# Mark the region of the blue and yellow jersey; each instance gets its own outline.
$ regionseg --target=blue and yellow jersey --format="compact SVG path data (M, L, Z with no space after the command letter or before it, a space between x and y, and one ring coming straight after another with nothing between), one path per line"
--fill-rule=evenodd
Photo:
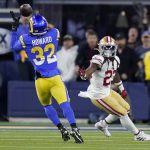
M27 34L20 36L19 41L17 41L14 47L13 47L16 51L21 49L25 49L27 55L29 60L30 60L34 67L35 71L39 73L41 76L46 78L55 76L60 74L59 70L57 68L57 61L56 54L58 47L59 32L58 29L54 28L53 28L49 30L48 30L46 34L38 36Z
M143 61L144 61L144 68L145 76L145 80L150 80L150 51L145 53Z
M18 40L20 36L24 34L28 34L29 32L29 28L25 26L24 27L21 23L17 29L17 31L12 31L11 34L11 46L13 53L14 51L15 60L21 60L21 57L19 52L17 53L15 52L13 48L15 45L14 45L16 41L17 40ZM24 49L20 49L20 51L22 50Z

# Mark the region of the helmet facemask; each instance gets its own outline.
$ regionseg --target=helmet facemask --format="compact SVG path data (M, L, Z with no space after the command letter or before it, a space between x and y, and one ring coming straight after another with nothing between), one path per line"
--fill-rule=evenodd
M117 46L115 45L99 45L99 51L102 56L105 57L109 58L110 57L115 57L116 56Z
M101 39L98 45L98 49L97 49L99 52L101 56L102 54L102 56L107 58L111 58L116 56L117 48L118 48L117 44L116 44L114 39L110 37L108 38L112 41L111 42L107 42L106 38L108 37L104 37L103 39L102 37L102 41Z

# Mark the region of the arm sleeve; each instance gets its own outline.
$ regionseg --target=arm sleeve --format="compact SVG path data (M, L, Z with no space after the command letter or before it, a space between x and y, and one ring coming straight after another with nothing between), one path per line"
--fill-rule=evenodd
M17 32L12 31L11 34L11 49L14 50L14 48L16 41L18 41L19 38Z
M19 40L15 41L14 42L13 47L12 47L14 51L19 52L21 50L26 48L23 38L23 36L20 36Z

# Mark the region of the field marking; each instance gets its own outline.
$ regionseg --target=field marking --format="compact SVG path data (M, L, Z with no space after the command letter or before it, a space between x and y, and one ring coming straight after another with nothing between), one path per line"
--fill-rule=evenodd
M43 141L43 139L5 139L1 140L0 138L0 141L39 141ZM95 141L99 142L97 141L102 142L109 142L107 141L111 142L114 142L114 140L84 140L87 141L93 141L97 142ZM49 141L51 144L51 141L55 141L56 140L49 139L45 140L44 138L45 141ZM44 142L42 142L42 143L43 143Z
M98 147L92 147L94 146L88 147L90 146L86 147L83 145L83 148L82 146L78 147L79 146L75 147L69 146L65 147L67 146L63 147L62 146L60 147L56 146L58 147L49 147L51 146L47 147L37 147L29 146L31 147L27 146L22 147L18 146L0 146L0 148L15 148L19 149L17 148L22 149L20 148L26 149L30 149L28 148L33 149L92 149L90 148L95 149L100 149ZM120 148L118 149L120 150L129 150L129 148L117 147L116 149ZM135 149L140 149L141 150L141 147L133 147L135 148L130 148L130 150ZM147 147L143 148L145 147L142 147L142 150L149 150L149 147L145 148ZM106 150L106 147L100 147L101 150L102 149Z
M142 145L147 146L145 145L150 146L150 143L147 143L150 141L135 141L131 139L133 141L129 141L133 144L121 143L116 143L114 144L118 146L119 145L126 145L130 146L134 144L133 143L138 145L143 144L140 146L144 146ZM29 141L27 140L32 141L41 141L42 140L43 142L43 139L22 139L24 138L20 139L16 139L12 138L14 139L0 139L0 141ZM96 141L103 142L114 142L113 138L112 140L110 139L103 140L99 139L85 139L85 143L87 141L94 141L98 142ZM53 139L44 139L45 141L49 141L50 144L52 140L53 142ZM56 140L55 138L54 141Z
M31 135L26 136L25 137L23 133L22 135L13 135L13 138L23 138L21 137L28 138L52 138L50 137L58 138L61 136L59 135L41 135L31 136L33 135L29 136ZM109 139L114 138L116 139L125 138L127 139L132 137L132 134L131 136L127 136L127 135L123 137L121 136L117 136L107 137L103 135L102 136L102 132L100 135L96 135L92 136L93 135L89 136L91 135L84 135L84 137L89 138L105 138ZM7 134L3 134L2 137L0 134L0 138L6 138L6 139L10 137L12 135L9 134L5 135Z
M42 130L40 129L45 130L57 130L57 128L56 127L52 127L40 126L13 126L9 125L11 126L0 126L0 130L4 130L7 129L5 130L9 129L13 130L14 129L22 129L27 130L25 129L36 130ZM110 132L112 130L117 131L115 130L123 131L127 131L125 128L121 127L109 127ZM94 127L80 127L81 130L96 130L94 131L98 130ZM145 130L143 131L147 130L145 131L150 131L150 128L148 127L144 127L146 128L138 128L141 130ZM67 128L70 129L70 128L71 127Z
M21 137L27 138L44 138L55 137L56 138L61 136L58 135L44 135L46 136L42 135L43 136L37 135L35 136L31 135L33 136L27 135L29 136L24 136L24 134L21 135L23 136L19 135L19 136L17 135L13 135L13 138L23 138ZM108 137L101 135L96 135L98 136L94 135L96 136L84 135L84 137L91 138L108 138ZM117 136L118 137L114 136L111 136L113 137L109 137L109 139L112 138L132 138L129 136L124 136L126 137L119 136L121 137ZM12 136L9 134L10 135L6 134L8 135L3 135L1 136L0 134L0 138L3 137L1 138L6 138Z

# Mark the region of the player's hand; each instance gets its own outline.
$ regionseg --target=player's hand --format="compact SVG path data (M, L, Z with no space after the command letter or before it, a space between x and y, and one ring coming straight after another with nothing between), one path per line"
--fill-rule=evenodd
M20 15L19 17L15 17L15 15L13 11L10 11L10 14L13 20L12 25L12 30L15 31L16 31L19 25Z
M82 80L86 80L86 78L85 69L80 69L79 72L80 76Z
M126 90L123 90L121 93L122 98L126 99L128 95Z
M21 62L24 63L28 58L28 57L25 51L23 49L20 53L21 58Z

